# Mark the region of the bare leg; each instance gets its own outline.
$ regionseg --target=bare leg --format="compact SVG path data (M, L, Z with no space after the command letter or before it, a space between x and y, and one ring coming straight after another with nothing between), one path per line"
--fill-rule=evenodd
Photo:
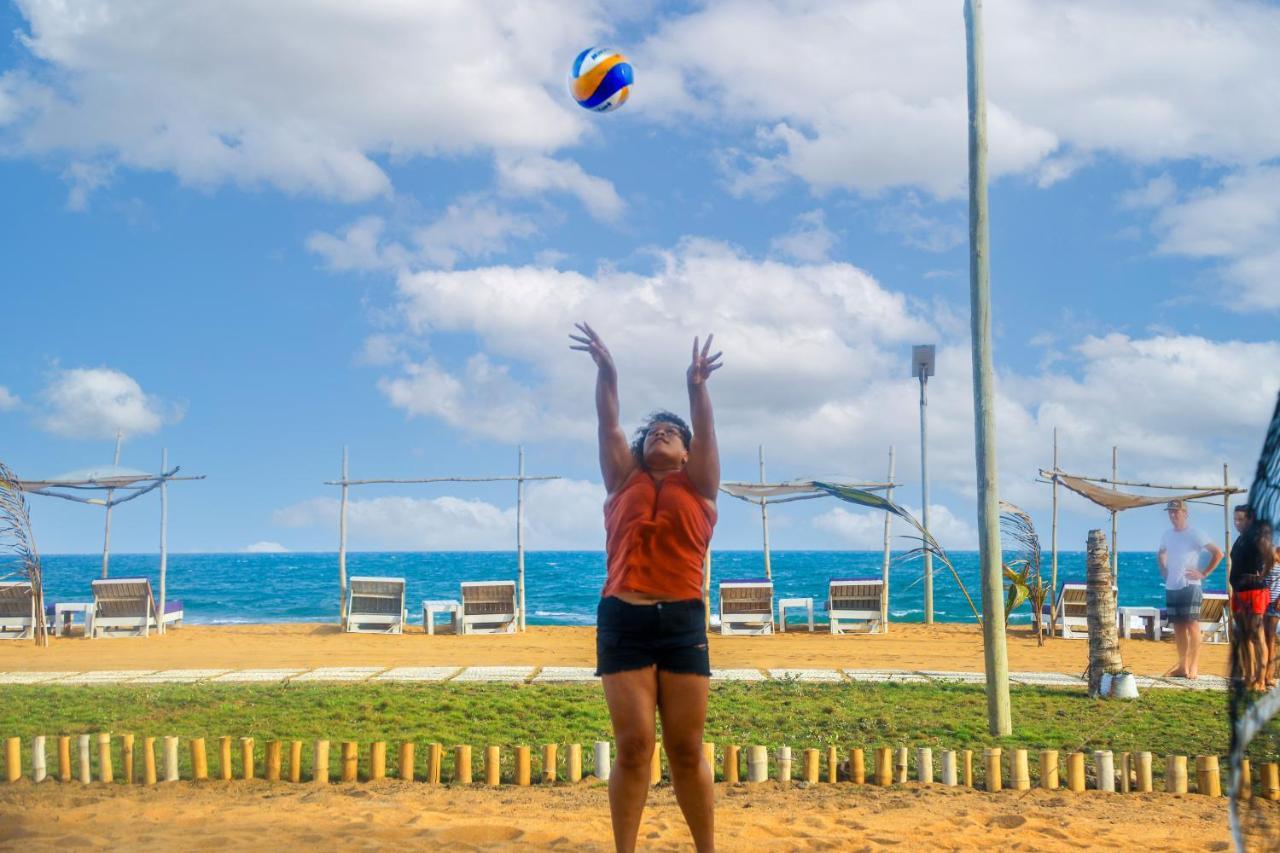
M1250 686L1254 689L1260 691L1265 689L1265 680L1267 660L1265 630L1260 616L1252 616L1248 637L1250 646L1251 674Z
M1173 623L1175 643L1178 657L1178 664L1166 674L1175 677L1185 677L1187 673L1186 666L1187 644L1187 626L1185 622L1178 621Z
M1277 654L1277 629L1280 624L1280 617L1265 616L1264 647L1266 654L1266 660L1264 668L1264 680L1267 687L1275 686L1277 678L1276 670L1278 665Z
M635 849L639 827L650 784L650 762L656 742L655 715L658 685L655 666L642 669L604 675L602 681L615 735L617 755L612 767L609 785L609 797L615 848L620 853L632 853Z
M714 850L714 791L712 771L704 758L702 747L710 679L702 675L658 671L659 688L658 703L663 726L663 741L670 767L673 789L691 833L696 849L701 853Z
M1186 677L1193 680L1198 678L1198 660L1201 642L1201 628L1198 620L1192 620L1186 624L1186 656L1185 661Z

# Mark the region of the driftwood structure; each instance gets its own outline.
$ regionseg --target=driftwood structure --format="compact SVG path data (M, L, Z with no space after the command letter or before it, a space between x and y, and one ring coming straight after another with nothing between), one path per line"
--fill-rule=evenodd
M1119 646L1116 613L1116 597L1114 593L1114 572L1108 554L1106 540L1102 530L1089 530L1087 545L1087 610L1089 649L1087 677L1089 696L1100 696L1103 674L1115 675L1123 670Z

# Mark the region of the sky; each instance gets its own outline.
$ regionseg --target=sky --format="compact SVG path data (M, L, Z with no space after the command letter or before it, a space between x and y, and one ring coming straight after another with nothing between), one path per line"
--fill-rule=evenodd
M768 479L884 480L895 447L898 502L920 512L919 388L909 374L912 344L936 343L938 368L928 387L931 527L945 548L974 548L976 523L967 223L965 40L959 0L726 0L706 3L492 2L136 2L24 0L0 7L0 275L6 347L0 366L0 459L29 479L110 462L116 433L124 434L121 465L154 472L166 447L172 463L208 479L171 486L169 544L174 551L335 550L342 447L354 478L513 475L523 445L528 473L561 477L528 484L526 542L531 549L603 549L602 483L595 448L594 365L567 345L574 321L590 321L616 356L625 430L659 407L688 415L684 375L693 338L713 332L725 366L710 379L724 480L758 480L763 445ZM1051 493L1036 471L1051 464L1055 427L1065 471L1107 476L1116 446L1121 479L1188 484L1248 484L1280 383L1280 122L1280 5L1214 0L994 0L986 5L992 296L1000 495L1030 512L1047 540ZM516 543L514 483L363 487L352 491L350 546L357 550L511 550ZM774 549L878 549L883 520L853 507L812 500L769 513ZM565 82L574 55L593 44L617 48L634 64L631 100L603 116L576 107ZM101 510L35 496L31 508L39 547L48 554L100 550ZM155 550L159 505L151 494L115 511L112 551ZM713 548L758 548L759 511L723 496ZM1061 498L1060 547L1078 551L1106 514L1071 494ZM1123 516L1120 547L1153 551L1166 520L1155 508ZM1192 523L1221 536L1221 509L1194 507Z

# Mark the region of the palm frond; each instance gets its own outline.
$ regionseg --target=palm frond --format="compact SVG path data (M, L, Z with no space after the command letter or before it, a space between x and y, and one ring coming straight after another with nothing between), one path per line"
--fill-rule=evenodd
M35 597L36 611L35 641L37 645L48 645L40 558L32 529L25 495L15 475L4 463L0 461L0 553L7 552L16 560L20 576L31 583Z

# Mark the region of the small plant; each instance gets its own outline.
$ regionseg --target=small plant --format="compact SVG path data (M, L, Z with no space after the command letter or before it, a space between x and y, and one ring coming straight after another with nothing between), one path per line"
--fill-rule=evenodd
M24 493L16 476L4 463L0 461L0 552L8 552L17 559L19 566L19 575L31 583L35 599L35 627L33 632L35 644L39 646L48 646L40 560L33 533Z
M1041 569L1042 554L1039 539L1031 517L1015 505L1001 501L1001 531L1008 535L1018 547L1017 557L1004 563L1004 575L1009 584L1006 593L1005 621L1007 626L1011 612L1025 602L1030 602L1032 610L1032 621L1039 645L1043 645L1045 635L1042 614L1044 603L1051 591L1044 581Z

